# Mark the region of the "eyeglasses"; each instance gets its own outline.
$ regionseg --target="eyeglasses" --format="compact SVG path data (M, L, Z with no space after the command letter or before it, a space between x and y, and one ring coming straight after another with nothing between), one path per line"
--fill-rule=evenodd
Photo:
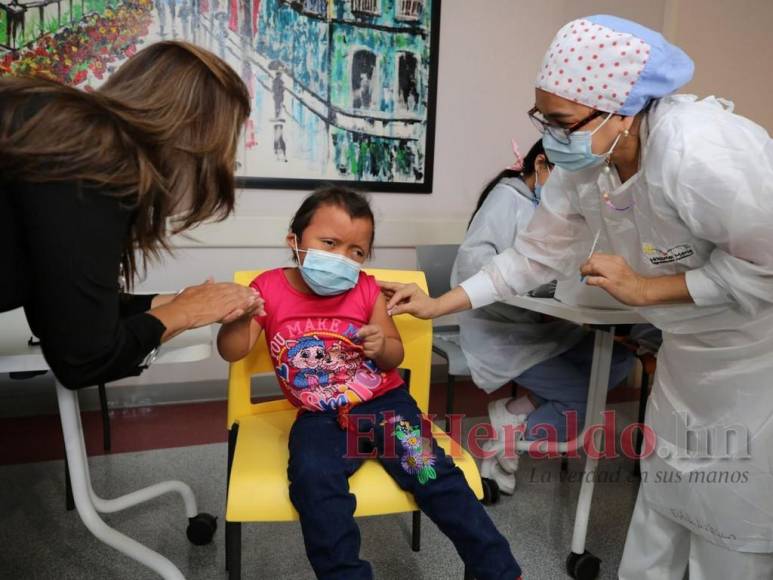
M603 111L595 110L587 116L579 121L567 127L562 126L550 121L546 120L535 105L528 113L529 118L537 129L541 134L548 133L561 144L569 144L571 134L579 129L594 119L605 114Z

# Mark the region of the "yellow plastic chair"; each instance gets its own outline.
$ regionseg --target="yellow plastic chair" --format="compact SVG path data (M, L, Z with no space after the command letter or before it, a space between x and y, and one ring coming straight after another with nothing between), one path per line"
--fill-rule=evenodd
M289 457L288 436L298 410L285 400L252 404L250 394L251 376L258 374L273 373L274 369L265 341L262 337L245 358L230 365L228 396L228 477L226 523L226 564L230 580L239 579L241 572L241 524L251 522L277 522L298 520L298 515L290 501L287 468ZM417 552L420 548L420 514L411 494L402 490L375 460L367 460L349 480L350 490L357 499L356 516L366 516L413 512L412 549ZM394 318L404 344L405 358L400 368L409 371L409 390L423 412L428 412L432 343L432 323L406 315ZM474 459L437 426L433 425L433 434L440 445L464 473L469 485L480 500L483 496L480 474ZM419 284L426 292L426 282L423 272L373 269L367 272L380 280ZM234 282L247 286L261 271L242 271L235 274ZM465 578L471 577L465 569Z

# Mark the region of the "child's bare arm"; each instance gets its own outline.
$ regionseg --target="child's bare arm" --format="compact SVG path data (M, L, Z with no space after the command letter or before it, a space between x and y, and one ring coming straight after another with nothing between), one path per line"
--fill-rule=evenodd
M369 324L361 328L358 335L362 341L365 355L375 361L380 369L386 371L396 368L402 362L404 355L403 345L398 331L391 317L386 312L386 301L383 295L379 293Z
M239 360L247 355L254 346L262 331L262 328L252 316L247 316L226 324L222 325L218 333L217 342L218 351L223 359L229 362L233 362Z

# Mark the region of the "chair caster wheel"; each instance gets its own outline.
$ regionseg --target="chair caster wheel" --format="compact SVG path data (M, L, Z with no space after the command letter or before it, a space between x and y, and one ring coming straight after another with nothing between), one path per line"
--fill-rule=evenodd
M483 489L483 497L481 501L485 505L491 505L497 503L500 498L500 491L498 485L494 480L487 478L481 478L481 481Z
M199 546L209 544L212 540L217 528L216 517L206 513L198 513L195 517L189 518L189 523L186 532L187 537L192 544Z
M587 551L582 554L570 553L566 561L566 566L567 572L571 578L578 580L595 580L598 576L600 569L601 560Z

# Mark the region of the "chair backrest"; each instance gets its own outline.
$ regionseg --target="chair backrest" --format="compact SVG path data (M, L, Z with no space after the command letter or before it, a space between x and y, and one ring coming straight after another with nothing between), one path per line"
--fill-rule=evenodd
M459 244L445 244L441 245L422 245L416 247L417 259L417 268L425 272L430 296L435 297L441 296L450 290L450 279L453 266L459 248Z
M276 411L290 408L291 404L285 400L254 404L251 400L251 377L257 374L274 373L274 366L269 354L264 332L250 353L241 360L230 364L229 373L227 429L240 417L257 413ZM421 320L408 315L399 315L393 319L401 336L405 354L403 362L399 368L409 370L409 390L423 412L428 412L432 343L432 323L428 320ZM407 283L415 283L426 292L427 286L423 272L379 269L367 269L366 272L379 280ZM235 272L234 282L247 286L262 270Z

